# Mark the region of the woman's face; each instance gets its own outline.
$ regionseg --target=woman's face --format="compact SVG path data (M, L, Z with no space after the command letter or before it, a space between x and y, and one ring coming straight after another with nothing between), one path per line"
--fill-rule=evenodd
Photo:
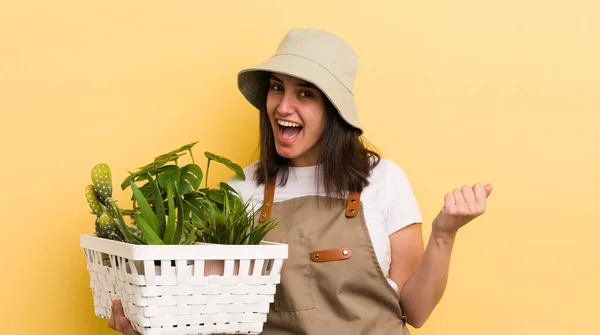
M312 84L300 79L286 75L273 73L270 78L266 108L270 123L273 130L276 150L279 155L290 160L291 166L311 166L317 164L320 150L321 138L325 129L326 120L325 97L321 91Z

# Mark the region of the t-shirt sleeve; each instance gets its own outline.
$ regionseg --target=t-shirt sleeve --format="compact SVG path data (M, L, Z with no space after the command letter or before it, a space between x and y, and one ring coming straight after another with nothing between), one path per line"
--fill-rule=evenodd
M388 236L399 230L413 223L422 223L422 217L419 206L408 178L406 174L401 167L391 161L388 168L388 207L386 225Z
M227 180L227 184L233 188L240 196L242 199L242 201L245 201L243 192L242 191L242 185L243 181L238 177L234 175Z
M253 179L255 167L255 163L254 163L244 168L245 180L243 180L235 175L231 176L227 181L227 184L233 188L237 192L244 203L248 201L255 201L254 196L258 188L254 182Z

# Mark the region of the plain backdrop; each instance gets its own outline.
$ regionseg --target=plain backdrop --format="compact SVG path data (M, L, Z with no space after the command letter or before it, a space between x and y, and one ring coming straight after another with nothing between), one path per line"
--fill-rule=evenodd
M161 1L24 1L0 2L0 212L2 217L0 227L0 334L112 334L105 321L94 315L84 255L79 245L79 235L93 232L94 221L83 194L93 165L103 162L112 167L116 199L126 205L131 194L117 188L128 172L149 162L156 156L190 142L199 141L193 152L204 168L203 151L224 155L245 166L258 157L258 114L236 89L236 72L270 57L287 31L295 26L330 30L350 42L362 58L355 94L366 137L385 157L394 160L406 171L423 212L425 240L449 190L478 182L495 184L487 213L460 231L452 259L447 293L423 328L411 331L415 335L597 334L600 269L599 181L600 163L600 2L595 0L552 1L530 0L482 1L217 1L187 0ZM213 185L230 177L229 171L214 164L209 183Z

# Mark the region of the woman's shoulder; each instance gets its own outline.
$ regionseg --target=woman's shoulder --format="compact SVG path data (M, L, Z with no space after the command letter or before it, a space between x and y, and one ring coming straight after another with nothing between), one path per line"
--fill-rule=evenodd
M381 157L379 162L372 170L370 178L370 183L375 183L379 182L386 183L392 180L399 179L397 178L403 179L408 178L403 168L397 163L390 159Z
M241 195L244 200L255 193L259 187L256 183L254 179L254 174L257 168L258 161L255 161L243 168L245 178L241 178L236 175L232 176L227 182L239 195Z

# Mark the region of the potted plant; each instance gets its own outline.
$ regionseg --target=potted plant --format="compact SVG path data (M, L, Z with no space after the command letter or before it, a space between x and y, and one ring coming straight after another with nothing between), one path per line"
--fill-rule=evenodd
M206 176L195 162L191 149L198 142L194 142L157 157L150 163L129 174L120 185L122 190L132 189L132 209L121 209L113 197L111 169L105 163L94 166L91 173L92 183L86 187L86 197L95 219L95 234L81 236L81 244L87 258L96 316L110 318L111 301L117 299L122 301L125 314L137 331L143 334L180 333L184 334L239 333L260 333L275 292L283 260L287 258L287 245L263 241L264 236L278 225L276 218L259 224L254 220L259 210L252 207L250 200L243 202L240 196L227 183L221 182L217 188L209 188L207 179L211 160L223 164L232 170L240 178L245 178L242 168L228 159L205 151L207 161ZM180 167L179 161L188 152L192 162Z

